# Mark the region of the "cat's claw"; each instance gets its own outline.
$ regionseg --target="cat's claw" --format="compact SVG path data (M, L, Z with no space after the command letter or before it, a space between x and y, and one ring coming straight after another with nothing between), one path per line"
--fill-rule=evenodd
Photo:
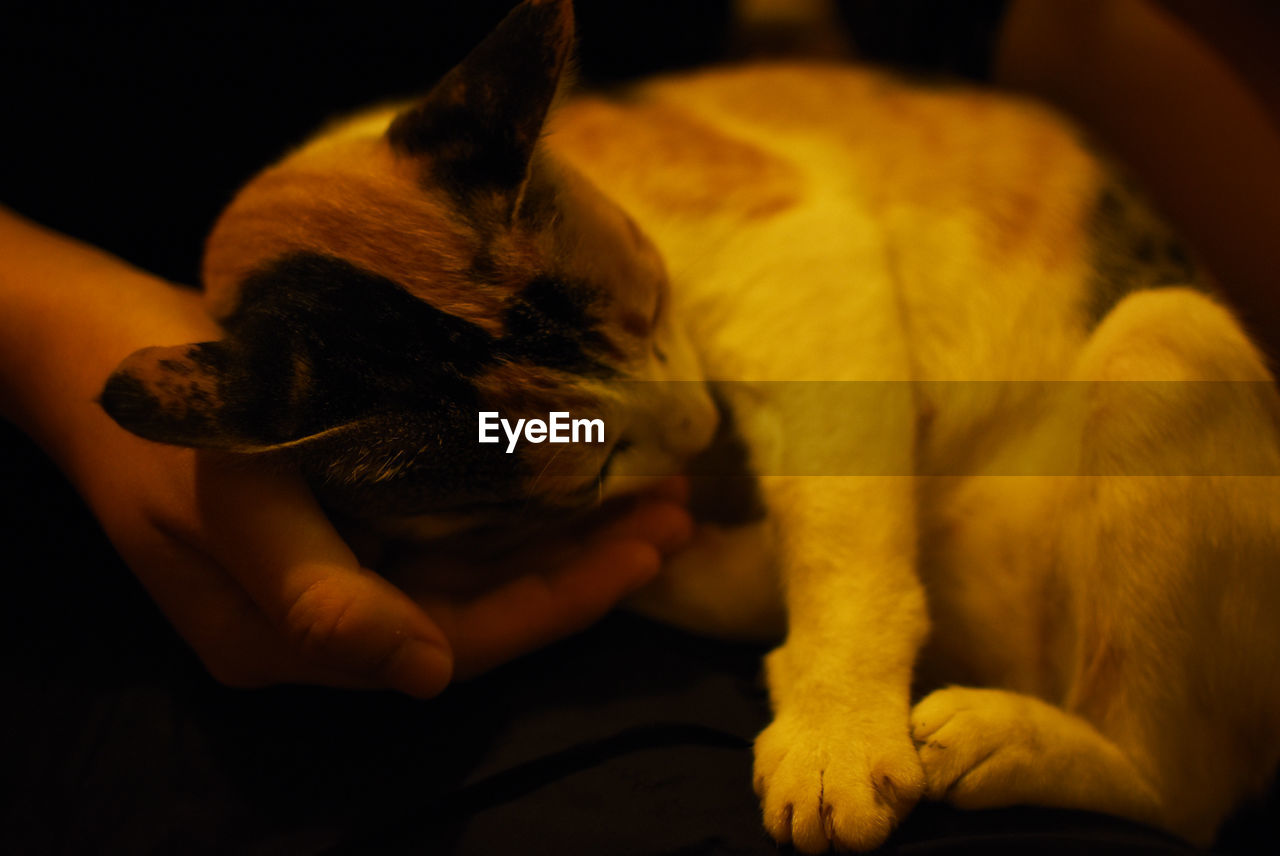
M779 844L791 844L804 853L822 853L831 849L865 851L878 847L916 803L924 789L925 781L918 757L905 728L874 733L853 723L854 718L831 715L809 718L781 714L756 740L755 787L761 800L765 827Z

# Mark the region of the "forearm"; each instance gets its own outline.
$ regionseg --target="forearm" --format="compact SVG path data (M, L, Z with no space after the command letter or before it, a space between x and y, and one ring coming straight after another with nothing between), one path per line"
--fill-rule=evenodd
M34 438L64 469L73 468L87 441L97 431L114 429L94 402L106 378L117 363L135 349L153 344L177 344L198 337L217 338L219 328L204 316L197 293L168 284L107 253L45 229L0 206L0 413Z

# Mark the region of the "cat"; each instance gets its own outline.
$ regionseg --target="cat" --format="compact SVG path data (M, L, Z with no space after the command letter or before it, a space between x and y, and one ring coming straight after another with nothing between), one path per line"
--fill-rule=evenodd
M1280 400L1263 358L1159 219L1074 128L1035 103L958 86L917 87L871 69L800 63L718 68L643 81L616 98L567 93L574 20L569 0L526 0L419 102L373 109L332 127L248 182L208 238L203 274L208 309L227 331L224 340L138 351L108 379L101 404L126 429L160 442L291 457L331 509L425 535L538 513L569 513L660 475L693 469L713 490L693 543L634 604L641 610L704 633L781 638L765 665L774 718L755 742L754 781L769 834L806 852L876 848L921 797L976 808L1027 803L1099 811L1148 823L1206 845L1232 808L1265 785L1280 758L1280 682L1269 662L1279 648ZM479 444L478 412L528 419L558 410L605 423L603 442Z

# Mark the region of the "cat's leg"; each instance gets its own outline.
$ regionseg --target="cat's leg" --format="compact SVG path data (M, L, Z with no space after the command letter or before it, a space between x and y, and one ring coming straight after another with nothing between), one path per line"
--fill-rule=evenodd
M790 545L784 545L789 630L785 643L767 657L765 670L776 718L756 741L755 786L761 798L766 828L780 842L790 842L804 852L821 852L830 848L863 850L878 847L918 800L924 788L923 772L908 730L912 663L928 629L924 596L914 572L910 522L911 482L906 476L878 479L812 478L791 487L803 491L829 481L812 504L793 494L791 508L807 514L810 525L795 524ZM858 521L856 538L849 531L849 519Z
M1194 291L1168 290L1132 294L1104 320L1082 353L1077 376L1090 385L1079 416L1082 477L1065 480L1060 512L1061 546L1056 565L1070 620L1065 647L1072 652L1060 709L1031 698L1001 691L950 688L933 694L918 704L911 719L932 796L974 808L1026 803L1096 810L1155 824L1202 844L1210 841L1222 819L1245 793L1262 785L1280 757L1280 684L1265 654L1280 649L1280 578L1273 572L1280 549L1280 462L1276 432L1280 401L1260 358L1228 314Z
M770 508L776 510L789 626L785 642L766 659L767 678L776 718L756 741L755 785L762 802L765 825L774 838L809 853L835 848L867 850L879 846L922 794L925 779L908 728L911 674L916 653L928 629L924 595L915 571L914 482L910 475L913 420L910 385L904 383L850 388L869 400L836 411L848 421L840 435L841 452L852 467L873 466L883 475L782 476L762 481ZM810 436L805 452L816 450L831 439Z
M920 796L925 780L908 728L912 666L928 627L924 596L916 571L914 460L916 420L913 362L901 291L886 254L884 217L841 179L828 182L815 152L811 198L759 225L735 226L718 247L713 278L738 307L702 327L699 337L709 371L746 379L726 390L778 537L778 567L788 620L785 641L765 661L774 720L756 739L754 778L766 828L775 839L807 852L877 847Z
M1032 696L1003 690L952 687L934 691L914 707L911 717L912 733L927 777L926 798L947 801L961 808L980 809L1027 804L1100 811L1154 824L1161 819L1161 803L1154 786L1124 750L1082 718Z

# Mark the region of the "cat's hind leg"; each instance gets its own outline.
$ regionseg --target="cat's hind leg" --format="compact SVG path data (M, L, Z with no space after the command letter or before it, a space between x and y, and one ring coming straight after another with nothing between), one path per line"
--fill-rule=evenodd
M1003 690L950 687L933 692L915 706L911 719L912 734L926 773L926 798L947 801L960 808L981 809L1021 804L1100 810L1155 824L1160 819L1160 801L1151 783L1133 761L1116 745L1085 720L1032 696Z
M1226 815L1247 792L1262 787L1280 757L1280 683L1268 661L1280 647L1280 576L1275 573L1280 541L1280 446L1276 438L1280 400L1262 361L1228 313L1198 293L1175 289L1135 293L1120 303L1095 331L1078 364L1077 380L1088 385L1078 417L1081 440L1078 478L1064 480L1056 571L1070 620L1043 650L1068 651L1060 706L1002 691L944 689L916 705L912 724L931 795L972 807L1026 803L1096 810L1158 825L1199 843L1208 843Z

